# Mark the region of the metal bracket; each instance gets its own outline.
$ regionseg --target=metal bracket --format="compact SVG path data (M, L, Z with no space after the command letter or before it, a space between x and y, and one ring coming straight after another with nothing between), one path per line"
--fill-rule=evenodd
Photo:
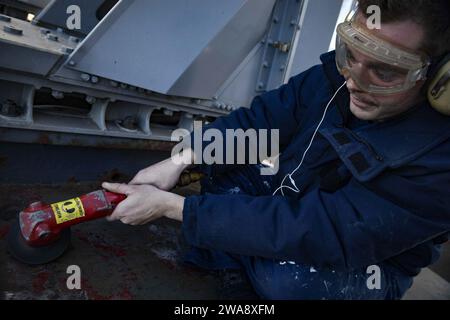
M304 0L278 0L275 5L272 17L271 25L266 37L262 42L265 45L262 63L259 72L256 88L256 92L260 93L277 88L282 83L288 68L287 67L291 51L295 37L300 28L299 26Z

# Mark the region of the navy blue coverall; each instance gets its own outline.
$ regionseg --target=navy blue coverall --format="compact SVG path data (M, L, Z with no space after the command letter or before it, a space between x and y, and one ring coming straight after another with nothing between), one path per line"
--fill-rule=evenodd
M412 284L412 280L423 268L438 260L440 245L447 241L450 228L450 119L438 113L426 102L419 103L407 113L383 122L358 121L349 111L349 91L344 87L334 100L302 167L293 177L301 192L297 193L284 188L285 196L272 194L285 176L297 167L329 100L345 80L338 72L335 63L335 52L330 52L321 56L322 64L294 77L279 89L255 97L250 108L242 108L216 121L203 129L216 128L225 134L225 129L280 129L280 169L276 176L261 176L257 167L248 165L223 165L201 166L207 175L201 195L186 198L183 214L183 235L193 248L186 257L187 261L207 269L225 269L244 268L256 292L264 299L399 299ZM377 265L381 270L381 288L369 289L367 267Z

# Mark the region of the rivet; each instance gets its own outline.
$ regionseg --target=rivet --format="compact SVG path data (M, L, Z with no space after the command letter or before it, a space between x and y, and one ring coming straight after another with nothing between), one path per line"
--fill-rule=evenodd
M54 90L52 91L52 95L55 99L59 100L64 98L64 93L56 90Z
M47 39L53 41L58 42L58 40L59 40L57 35L50 33L47 34Z
M78 43L80 42L80 39L76 37L72 36L70 36L69 39L71 42Z
M84 73L82 74L81 75L81 79L86 82L90 81L90 77L91 78L89 74Z
M21 36L23 35L23 30L10 25L8 26L4 26L3 29L6 32L14 35Z
M7 22L7 23L11 22L11 18L8 16L0 14L0 21Z
M68 47L64 47L60 50L64 53L66 54L70 54L75 50L73 49Z
M99 78L96 76L92 76L90 80L91 80L91 82L95 84L99 82Z
M86 102L90 104L94 104L96 102L96 98L91 96L87 96L86 98Z

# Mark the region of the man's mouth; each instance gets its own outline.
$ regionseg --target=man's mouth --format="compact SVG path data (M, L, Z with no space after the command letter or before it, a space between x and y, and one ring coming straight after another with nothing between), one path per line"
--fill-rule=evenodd
M359 108L364 110L371 109L375 107L375 104L371 102L358 97L353 94L351 94L351 100L354 105Z

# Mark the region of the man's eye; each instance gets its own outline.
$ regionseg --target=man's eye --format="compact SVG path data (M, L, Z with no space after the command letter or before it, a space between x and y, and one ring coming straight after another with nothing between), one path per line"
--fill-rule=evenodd
M347 51L347 58L348 62L355 63L356 61L355 57L353 55L350 51Z
M373 69L374 72L378 79L385 82L392 82L400 79L402 76L401 74L395 71L382 69Z

